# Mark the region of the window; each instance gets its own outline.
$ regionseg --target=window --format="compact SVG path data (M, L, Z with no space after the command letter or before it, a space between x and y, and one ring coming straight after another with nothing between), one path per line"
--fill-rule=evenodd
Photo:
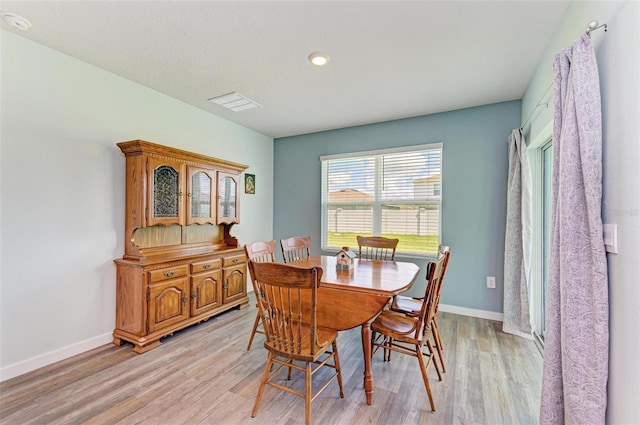
M344 246L357 247L356 235L375 235L400 239L396 253L424 256L435 256L440 242L440 219L442 186L441 173L442 145L438 143L404 148L321 157L322 169L322 250L336 251Z

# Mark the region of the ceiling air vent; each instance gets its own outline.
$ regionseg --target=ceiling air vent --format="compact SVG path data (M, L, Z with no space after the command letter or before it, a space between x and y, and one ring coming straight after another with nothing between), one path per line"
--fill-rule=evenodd
M224 95L209 99L208 100L231 110L235 112L261 107L261 105L254 101L245 97L237 92L232 92Z

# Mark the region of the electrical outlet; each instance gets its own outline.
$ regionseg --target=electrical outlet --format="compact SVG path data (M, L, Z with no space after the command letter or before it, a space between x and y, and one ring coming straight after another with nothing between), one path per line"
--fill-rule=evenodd
M491 276L488 276L487 279L487 288L496 288L495 277Z

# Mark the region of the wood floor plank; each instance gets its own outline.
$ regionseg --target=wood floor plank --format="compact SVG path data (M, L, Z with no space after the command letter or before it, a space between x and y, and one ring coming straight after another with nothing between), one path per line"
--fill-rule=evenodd
M304 400L267 386L256 419L250 417L266 357L263 335L258 334L251 350L246 351L246 345L255 315L255 302L251 308L231 311L163 339L161 346L142 355L133 354L130 345L116 346L108 345L21 376L0 384L0 425L59 424L123 425L236 424L261 425L265 424L296 425L304 423ZM363 388L363 362L359 328L339 333L338 342L345 397L340 399L336 383L332 383L313 403L312 412L313 422L332 425L353 424L533 424L538 422L542 364L542 359L533 342L501 332L501 323L442 312L438 319L447 370L440 382L431 363L428 371L437 412L431 412L416 358L393 352L392 362L382 362L382 351L375 354L372 364L375 385L373 406L367 406ZM298 374L288 385L301 385ZM323 370L313 377L320 380L327 375Z

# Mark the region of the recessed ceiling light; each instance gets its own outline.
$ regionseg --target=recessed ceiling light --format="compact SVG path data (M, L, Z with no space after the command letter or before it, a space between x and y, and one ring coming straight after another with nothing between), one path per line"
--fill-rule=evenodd
M314 65L318 66L322 66L326 64L329 60L329 56L327 54L319 52L315 52L311 54L310 54L308 58L310 62Z
M219 96L214 98L208 99L210 101L231 110L235 112L256 108L263 106L256 102L236 92L232 92L225 95Z
M9 25L15 28L25 31L31 27L31 23L26 19L16 14L2 12L1 15L4 21Z

